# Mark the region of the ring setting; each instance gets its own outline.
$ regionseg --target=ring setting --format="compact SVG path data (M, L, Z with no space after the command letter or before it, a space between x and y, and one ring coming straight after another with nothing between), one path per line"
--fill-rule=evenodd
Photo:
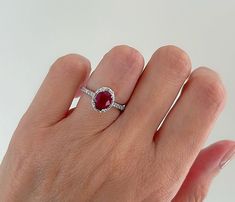
M115 101L115 95L114 91L110 88L108 87L104 87L98 88L95 92L85 87L82 87L81 90L82 92L91 97L91 104L94 110L100 112L100 113L105 112L106 112L112 108L112 107L122 111L125 109L125 105L124 104L120 104L116 102Z

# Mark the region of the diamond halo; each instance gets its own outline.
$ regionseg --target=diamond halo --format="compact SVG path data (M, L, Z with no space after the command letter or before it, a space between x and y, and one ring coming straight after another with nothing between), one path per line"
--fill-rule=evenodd
M115 108L121 111L124 111L126 106L125 104L122 104L115 102L115 94L113 90L111 88L107 87L102 87L96 90L95 92L84 86L82 87L81 88L81 92L82 92L90 97L91 97L91 104L93 109L98 112L106 112L112 108Z
M104 112L105 112L111 109L113 106L115 102L115 96L114 92L111 88L107 87L102 87L98 89L97 89L93 95L91 101L91 102L93 109L101 113ZM111 102L107 108L101 109L101 110L96 107L96 98L99 93L103 93L101 92L108 92L111 96Z

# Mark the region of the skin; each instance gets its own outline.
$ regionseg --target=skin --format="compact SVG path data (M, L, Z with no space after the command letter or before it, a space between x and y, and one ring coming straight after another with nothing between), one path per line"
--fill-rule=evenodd
M89 76L91 68L88 60L82 56L73 54L59 58L51 67L48 74L29 108L22 118L13 136L7 152L1 164L0 171L0 201L14 202L18 201L51 202L62 201L129 202L162 202L203 201L212 180L226 162L231 158L235 148L235 141L224 141L218 142L203 150L201 150L215 121L223 108L225 100L225 91L219 76L209 68L201 67L191 72L191 63L188 55L182 50L174 46L166 46L157 50L144 69L144 59L138 51L128 46L117 46L108 52L103 58L93 73ZM89 97L79 92L80 85L84 85L93 90L103 86L111 87L115 93L117 103L128 103L125 111L121 114L116 108L104 113L99 113L93 110ZM72 101L75 95L81 95L77 108L69 110ZM178 93L184 84L183 90L173 108L169 111Z

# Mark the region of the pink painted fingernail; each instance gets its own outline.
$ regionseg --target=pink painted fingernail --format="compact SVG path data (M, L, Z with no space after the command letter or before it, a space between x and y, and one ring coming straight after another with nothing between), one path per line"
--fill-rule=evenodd
M233 147L228 151L220 162L220 168L223 169L235 156L235 146Z

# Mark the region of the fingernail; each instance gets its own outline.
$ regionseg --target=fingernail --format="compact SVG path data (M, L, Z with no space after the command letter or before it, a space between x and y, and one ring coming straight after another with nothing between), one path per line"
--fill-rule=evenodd
M235 156L235 147L231 147L233 148L228 151L220 162L220 168L223 169Z

